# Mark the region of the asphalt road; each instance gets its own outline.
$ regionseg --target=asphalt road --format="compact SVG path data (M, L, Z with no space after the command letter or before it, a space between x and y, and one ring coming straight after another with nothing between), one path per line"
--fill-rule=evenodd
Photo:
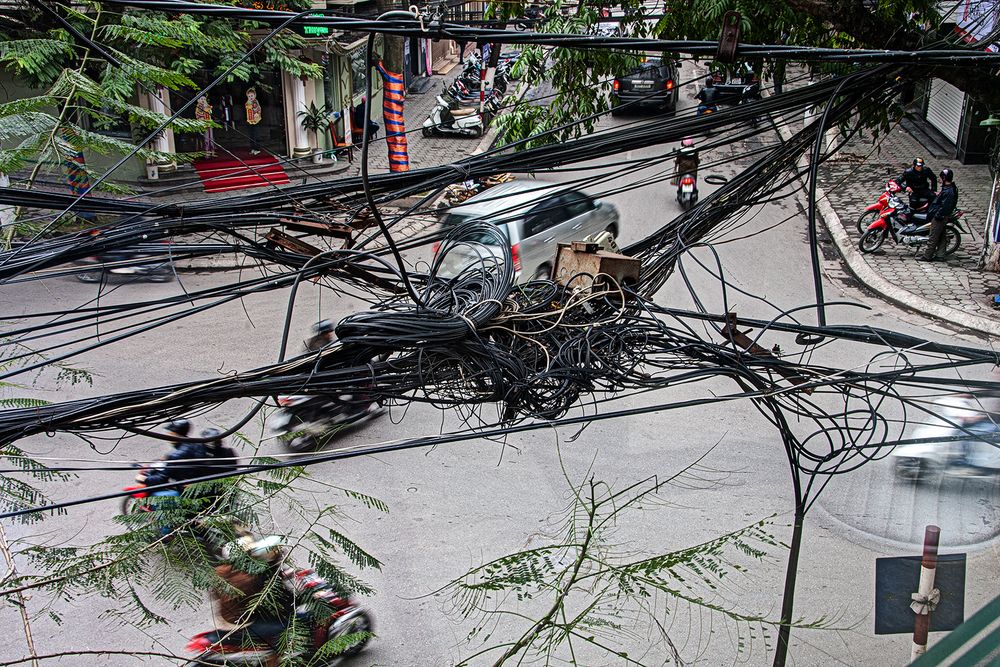
M374 611L378 638L355 665L451 665L482 647L466 638L480 624L457 615L455 601L431 594L469 568L512 551L555 543L572 486L591 478L619 489L652 475L668 476L699 460L699 479L666 487L659 499L620 520L614 542L636 554L660 553L695 545L764 518L778 540L788 540L792 504L788 463L775 432L749 403L720 402L709 406L594 423L577 436L575 428L536 431L499 442L482 440L316 466L311 474L324 484L372 493L390 506L387 514L364 509L334 489L316 484L300 495L305 504L344 506L343 530L385 563L381 571L360 573L378 592L365 601ZM948 550L969 551L967 614L999 593L994 542L998 521L996 484L973 480L920 487L895 481L887 461L874 461L855 473L832 479L807 517L797 596L797 614L807 621L826 617L829 629L793 631L793 665L905 664L909 654L908 636L873 636L874 558L915 553L925 523L938 523ZM216 376L273 362L287 295L277 291L232 303L96 350L78 362L94 373L93 385L56 386L46 374L21 392L58 401ZM735 310L742 316L768 317L813 300L803 214L797 200L785 199L753 213L713 248L696 249L683 264L692 288L708 311ZM33 623L39 652L103 648L182 651L187 638L210 625L207 605L167 613L171 623L139 630L106 615L107 602L94 597L52 604L65 618L61 627L42 615ZM705 665L770 663L764 640L748 626L702 612L689 619L682 607L669 614L669 634L682 651ZM856 288L829 259L823 283L830 301L850 301L867 307L831 306L830 322L867 323L935 339L984 344L885 305ZM622 242L642 238L679 213L671 186L655 181L632 191L603 195L618 184L652 179L653 169L603 175L588 191L613 201L623 213ZM748 570L733 575L711 601L744 613L778 616L785 550L775 545L762 563L742 559ZM87 544L116 530L114 502L77 507L42 524L7 526L8 536L52 545ZM457 417L419 404L348 433L337 446L345 447L440 432L460 426ZM33 310L67 308L96 297L97 287L67 279L5 288L0 294L0 310L8 321ZM136 439L95 444L96 452L78 439L60 435L30 439L23 446L38 456L126 459L153 458L162 446ZM359 308L359 302L310 285L304 288L294 314L295 345L319 317L336 319ZM180 283L125 285L101 298L106 301L153 297L233 281L236 273L185 275ZM735 387L717 381L622 398L616 407L652 405L731 392ZM127 473L93 473L48 488L55 499L72 498L120 488L130 480ZM851 368L867 363L874 351L837 343L817 351L815 361ZM9 606L0 617L0 626L8 640L0 652L8 660L25 654L18 613ZM692 308L692 295L677 273L655 299L660 304ZM249 404L235 402L203 416L199 425L225 425L244 413ZM726 177L748 162L752 141L712 170ZM630 649L650 646L649 630L621 620L631 634ZM140 661L120 656L86 664L131 665ZM43 615L47 599L36 593L28 608ZM490 642L513 639L509 626L502 623ZM582 652L579 664L619 664ZM538 175L554 180L579 178L579 172ZM528 604L528 610L544 607L544 593ZM717 261L726 275L727 290L719 286ZM641 117L624 117L607 123L643 122ZM260 435L260 426L244 429L250 438ZM263 451L278 451L273 442L264 441ZM57 664L85 664L79 657ZM656 154L654 148L625 158ZM764 132L757 141L776 141ZM703 197L712 188L701 181Z

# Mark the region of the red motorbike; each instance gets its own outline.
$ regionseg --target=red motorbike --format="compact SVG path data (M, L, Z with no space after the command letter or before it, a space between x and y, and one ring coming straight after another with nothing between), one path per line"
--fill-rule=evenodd
M313 596L325 602L332 610L331 614L312 623L311 644L302 657L307 659L314 655L329 641L356 634L363 635L340 653L318 663L324 667L333 667L358 654L365 648L373 631L373 622L370 614L353 600L334 591L327 582L308 569L295 570L287 569L282 573L285 584L292 588L311 592ZM200 653L186 667L192 667L209 665L258 667L265 664L268 657L272 657L274 649L260 638L244 630L230 630L221 629L203 632L193 637L187 646L187 650Z
M132 493L124 498L121 505L121 514L125 515L135 513L152 511L148 498L154 495L161 496L176 496L180 494L176 491L170 490L150 493L146 490L147 484L147 477L158 469L162 469L166 465L161 460L148 465L141 467L135 477L135 483L121 489Z
M888 198L887 206L875 221L870 224L859 241L859 249L865 254L877 252L888 237L896 244L916 247L928 242L931 224L924 205L922 212L912 209L895 194ZM948 218L945 226L943 255L948 256L957 251L961 245L961 235L962 229L960 221L964 214L962 210L955 210Z
M886 182L885 190L874 204L869 205L859 217L857 221L857 229L859 233L864 233L869 226L882 215L889 205L889 198L897 195L902 192L902 188L895 179L891 179Z

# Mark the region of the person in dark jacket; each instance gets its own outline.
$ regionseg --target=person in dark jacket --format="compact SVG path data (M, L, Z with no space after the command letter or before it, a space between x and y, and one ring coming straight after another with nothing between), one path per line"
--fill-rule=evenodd
M926 248L923 255L917 258L920 261L935 261L939 253L943 248L945 240L945 227L948 217L955 211L958 200L958 191L954 182L954 175L952 170L946 168L939 172L942 184L941 189L928 208L928 218L931 222L931 228Z
M936 177L931 169L925 165L923 158L915 158L910 168L906 169L897 181L909 195L910 206L916 208L933 199L938 186Z
M147 476L147 484L161 484L172 481L182 484L187 480L196 478L214 472L214 468L205 464L203 460L211 457L202 443L183 440L190 435L191 424L188 420L182 419L170 422L164 427L165 431L176 437L173 443L173 450L163 457L164 466L156 468L155 472Z

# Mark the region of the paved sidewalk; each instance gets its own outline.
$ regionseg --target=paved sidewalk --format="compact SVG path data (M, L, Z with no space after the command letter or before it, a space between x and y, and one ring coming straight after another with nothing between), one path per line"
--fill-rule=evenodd
M1000 335L1000 312L993 308L993 296L1000 292L1000 274L977 269L993 181L987 165L962 165L958 161L935 157L935 149L924 146L902 127L896 127L889 134L875 138L869 133L852 140L819 169L817 208L837 248L852 274L868 288L900 306L961 327L992 335ZM899 175L919 155L936 174L944 167L952 168L959 193L958 207L964 211L962 245L958 251L943 261L928 263L915 261L921 247L896 245L889 239L877 253L862 254L858 249L857 219L867 206L877 200L887 179ZM803 125L799 120L793 124L796 129Z
M459 64L446 75L433 75L431 86L422 93L407 93L404 103L404 119L407 135L409 162L411 169L418 169L443 164L448 164L465 157L474 152L480 144L481 138L456 136L442 137L423 137L421 127L436 104L436 97L461 74L462 68ZM380 127L379 137L381 140L371 146L369 157L369 168L373 173L388 172L388 156L386 148L384 127ZM384 125L380 109L377 120L380 126ZM355 169L359 169L359 161L355 158Z
M412 169L452 163L473 153L485 151L495 138L495 132L491 129L481 138L423 137L420 128L436 103L435 96L461 73L461 68L457 67L445 75L434 75L432 85L422 93L407 94L404 104L404 120L407 131L409 161ZM232 270L248 263L247 259L237 255L227 254L180 261L176 263L177 270L194 271ZM404 224L395 230L394 237L408 238L427 232L437 221L435 216L430 214L408 216ZM371 146L369 153L369 169L371 173L388 172L388 157L385 141L379 141ZM354 162L347 170L332 176L330 180L355 175L360 171L360 151L356 151ZM390 206L382 209L383 213L389 216L400 213L401 209ZM360 237L366 237L368 232L363 232ZM380 135L384 140L384 132L380 130ZM369 247L379 247L378 242Z
M853 141L820 169L819 182L839 220L828 220L827 224L841 224L855 245L860 237L856 228L856 220L866 207L877 199L887 178L899 175L916 156L923 156L935 173L946 167L953 169L959 192L959 208L966 212L961 221L968 234L963 234L961 248L943 261L925 264L914 260L922 246L895 245L889 239L877 253L856 256L852 261L862 261L897 287L933 302L1000 323L992 306L993 296L1000 292L1000 274L980 270L976 267L983 244L983 233L992 187L992 179L987 165L963 165L953 160L935 159L904 129L895 129L873 147L870 138Z

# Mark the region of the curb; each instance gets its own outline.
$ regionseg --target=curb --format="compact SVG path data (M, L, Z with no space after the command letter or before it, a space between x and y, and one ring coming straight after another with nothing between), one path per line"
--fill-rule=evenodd
M840 218L830 203L824 190L817 185L816 192L816 202L817 212L849 271L869 289L893 304L923 315L984 334L1000 336L1000 323L948 306L934 302L894 285L871 267L863 257L848 234ZM791 139L791 131L785 126L778 126L778 131L783 141ZM803 168L808 166L806 156L801 156L799 163ZM809 185L802 177L803 185Z

